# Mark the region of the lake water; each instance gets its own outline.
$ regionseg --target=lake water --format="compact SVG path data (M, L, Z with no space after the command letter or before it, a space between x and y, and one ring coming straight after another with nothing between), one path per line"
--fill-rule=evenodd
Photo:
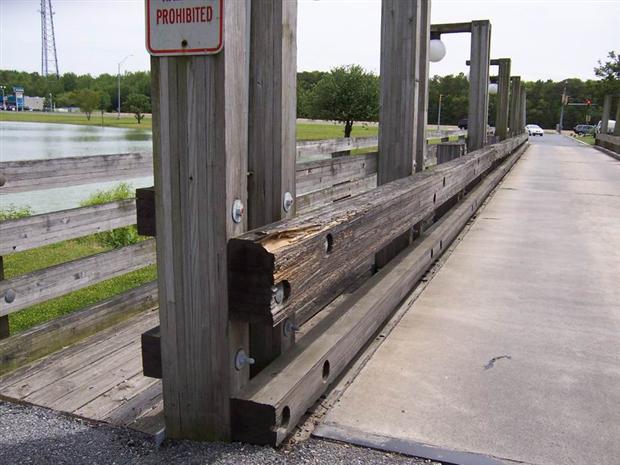
M116 128L40 123L0 122L0 161L7 161L37 159L50 159L66 157L112 154L132 152L152 152L152 138L150 130L140 130ZM79 186L20 193L0 195L0 208L5 208L9 205L22 206L29 205L36 213L40 213L77 207L80 202L96 191L116 185L119 181L114 180L109 182L90 184ZM153 184L152 176L125 181L135 187L145 187Z

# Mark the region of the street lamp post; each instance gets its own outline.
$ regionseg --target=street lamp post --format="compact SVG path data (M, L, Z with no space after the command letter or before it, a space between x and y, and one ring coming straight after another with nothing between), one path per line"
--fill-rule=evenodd
M125 57L118 63L117 84L117 119L120 119L121 105L121 91L120 86L121 82L121 75L120 73L121 65L130 57L134 55L130 54Z

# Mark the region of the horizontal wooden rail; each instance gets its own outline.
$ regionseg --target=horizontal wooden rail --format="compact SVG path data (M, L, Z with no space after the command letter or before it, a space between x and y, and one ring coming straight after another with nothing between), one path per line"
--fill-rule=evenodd
M134 199L72 209L36 215L19 219L0 222L0 255L5 256L9 254L88 235L134 224L136 223L136 209Z
M347 298L297 342L296 346L281 356L250 381L246 387L231 400L231 417L233 440L256 444L277 446L293 430L300 419L350 363L367 342L379 329L438 257L445 251L487 196L522 154L520 149L494 171L471 192L460 205L439 220L409 247Z
M616 136L605 134L596 134L596 144L620 155L620 136Z
M64 187L114 180L115 181L153 175L153 169L152 153L128 153L126 154L103 155L49 159L0 162L0 176L4 176L5 182L0 188L0 194Z
M320 160L296 164L296 187L298 196L305 194L305 193L318 191L332 186L339 183L361 179L377 173L377 160L378 154L374 152L367 154L343 157L339 157L334 159Z
M230 312L237 317L263 320L275 325L289 318L301 324L312 316L311 310L314 296L321 295L336 282L346 278L348 271L422 220L481 176L499 160L509 155L527 139L522 135L482 149L429 170L384 185L351 199L330 205L295 218L274 223L232 239L228 242Z
M297 141L297 158L304 156L323 154L329 154L357 149L378 147L378 136L373 137L356 137L308 141Z
M18 367L75 343L80 340L119 323L138 313L151 309L155 309L158 305L157 282L153 281L145 284L83 309L36 326L6 339L0 341L0 376Z
M36 271L0 282L0 317L28 307L100 282L156 263L155 242L152 238L133 245L60 264L52 267Z

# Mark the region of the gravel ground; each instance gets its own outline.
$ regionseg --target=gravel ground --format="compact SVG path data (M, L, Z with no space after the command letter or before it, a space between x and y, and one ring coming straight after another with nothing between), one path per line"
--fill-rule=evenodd
M168 465L229 464L241 465L250 464L433 464L429 460L416 459L395 454L388 454L368 449L311 438L300 443L278 450L268 447L260 447L234 443L199 443L187 441L165 441L159 448L146 436L130 430L87 422L41 408L0 402L0 464L5 465L147 465L164 464Z

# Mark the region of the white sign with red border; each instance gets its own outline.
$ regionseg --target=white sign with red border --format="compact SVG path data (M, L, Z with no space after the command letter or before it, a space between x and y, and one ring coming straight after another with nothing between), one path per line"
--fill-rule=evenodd
M146 46L149 53L156 56L194 55L216 54L221 51L223 44L223 0L146 0Z

